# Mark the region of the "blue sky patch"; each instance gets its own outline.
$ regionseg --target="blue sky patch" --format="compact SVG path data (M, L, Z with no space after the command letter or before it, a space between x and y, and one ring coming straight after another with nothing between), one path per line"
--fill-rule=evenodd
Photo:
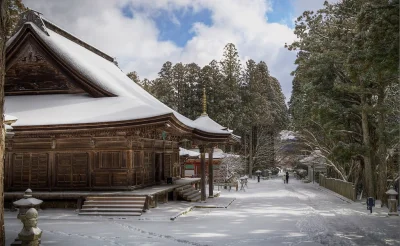
M293 27L295 23L292 23L292 15L294 11L292 3L292 0L273 0L272 3L272 7L273 11L268 12L266 15L267 18L269 23L280 23L288 25L289 27Z
M128 18L133 18L134 16L129 4L126 5L121 8L121 11L123 15L124 16Z
M189 40L192 39L195 34L191 30L195 22L200 22L208 26L212 25L211 13L208 9L204 9L195 13L192 9L181 9L181 10L170 12L165 11L161 11L159 15L154 18L157 26L160 32L159 36L159 40L162 41L170 40L174 42L178 47L184 47Z
M191 31L194 23L200 22L208 26L212 25L211 11L207 9L203 9L199 11L195 12L190 8L187 9L182 9L174 11L159 10L152 18L153 18L160 33L158 39L160 41L171 41L175 43L178 47L184 47L189 40L196 34ZM134 10L129 4L120 9L123 15L128 18L133 18L136 11L140 12L144 10L136 8Z

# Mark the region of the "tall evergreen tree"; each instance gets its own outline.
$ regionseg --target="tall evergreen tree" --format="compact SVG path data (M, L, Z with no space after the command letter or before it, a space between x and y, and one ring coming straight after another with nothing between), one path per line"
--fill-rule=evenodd
M173 81L172 86L173 84L174 100L174 105L176 105L176 108L178 112L182 114L187 116L185 101L186 94L188 93L186 82L185 80L186 70L185 66L181 63L178 63L173 66L172 70L173 74Z
M221 100L223 93L221 86L223 78L219 64L216 60L212 60L207 66L208 68L204 72L201 82L206 86L207 98L207 104L208 106L207 111L210 117L218 122L223 125L221 121L220 121L223 117L221 109Z
M129 72L127 75L131 80L140 85L140 79L136 71L132 71L134 72Z
M221 70L223 77L222 83L219 86L220 91L219 104L221 115L218 120L223 125L227 127L236 129L240 128L240 121L239 117L240 107L241 100L239 90L241 74L241 66L239 58L238 52L234 44L230 43L225 46L222 61L220 62L221 66Z
M201 98L203 97L198 97L199 90L199 86L201 83L200 75L201 77L201 69L198 65L194 63L190 63L185 66L186 71L185 82L185 97L183 98L183 102L185 106L185 115L192 119L196 119L201 111Z
M344 179L349 179L353 170L358 170L364 174L362 182L366 191L369 196L375 196L377 190L378 197L383 198L383 192L386 187L386 169L387 145L388 141L384 134L388 131L385 118L391 114L385 107L385 102L393 102L390 97L393 84L398 73L398 0L393 1L381 0L375 1L349 0L333 4L325 3L323 8L315 13L307 11L297 20L295 32L300 39L288 47L292 50L298 50L297 67L294 80L294 92L290 101L291 113L297 127L310 133L319 144L325 143L325 156L335 171ZM376 179L380 185L376 191ZM375 175L378 167L380 175ZM352 163L358 163L356 169Z
M173 74L172 63L168 61L168 62L164 63L159 73L159 78L155 79L154 81L153 90L154 96L164 103L168 106L175 110L179 110L176 104L176 100L174 98L175 94L173 82L174 82L173 78Z

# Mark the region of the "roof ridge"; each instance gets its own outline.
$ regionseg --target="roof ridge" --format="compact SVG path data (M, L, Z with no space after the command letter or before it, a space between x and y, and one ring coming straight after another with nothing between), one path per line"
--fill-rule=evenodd
M16 31L18 31L21 27L23 25L28 22L32 22L37 26L45 33L49 36L46 28L51 30L73 42L85 48L90 51L111 62L115 63L115 59L98 49L92 46L73 35L45 18L43 16L41 13L34 10L27 10L21 14L21 17L17 26Z

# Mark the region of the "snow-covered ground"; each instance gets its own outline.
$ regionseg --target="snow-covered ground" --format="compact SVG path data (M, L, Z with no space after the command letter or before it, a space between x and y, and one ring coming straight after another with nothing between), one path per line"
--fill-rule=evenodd
M245 191L231 191L223 190L220 198L208 199L205 205L224 204L229 208L195 208L190 211L192 204L184 202L172 202L161 205L156 209L151 210L139 218L115 218L79 217L73 210L46 210L40 211L39 227L43 230L42 245L179 245L222 245L325 245L400 245L400 217L387 217L387 208L375 208L370 215L365 206L358 202L354 203L314 184L305 184L299 181L291 179L288 184L283 184L281 177L273 180L263 180L259 183L255 180L250 180L248 186ZM16 212L6 212L6 244L9 245L14 239L21 228L21 224L16 218ZM169 218L183 211L188 211L172 222Z

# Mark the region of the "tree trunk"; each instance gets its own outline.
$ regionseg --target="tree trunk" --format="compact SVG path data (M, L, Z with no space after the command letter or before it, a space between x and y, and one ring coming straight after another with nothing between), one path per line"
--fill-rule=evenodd
M365 187L368 194L368 196L373 197L375 198L375 194L373 178L372 160L371 145L370 140L369 127L367 109L366 96L362 94L361 99L361 105L362 109L361 110L362 122L363 140L363 144L366 149L366 151L363 156L364 161L365 183Z
M383 109L384 98L384 88L383 86L379 88L378 101L377 107L379 111L378 114L378 119L377 125L378 129L378 153L379 165L378 176L379 174L378 181L378 190L377 195L379 200L381 200L381 207L387 205L387 201L385 192L387 191L387 173L386 150L385 128L384 107Z
M245 131L244 136L244 155L246 159L247 157L247 141L246 143L247 135ZM247 158L246 161L247 159L246 164L245 170L249 170L249 166Z
M3 107L4 105L4 94L5 72L5 53L6 49L7 25L8 20L7 5L7 0L0 0L0 129L0 190L0 245L5 245L4 217L4 160L5 140L4 117Z
M267 167L274 167L275 158L274 145L274 134L272 131L267 133L268 134L267 138L268 144L268 162Z
M253 128L251 125L250 131L249 148L249 177L252 178L253 168Z

